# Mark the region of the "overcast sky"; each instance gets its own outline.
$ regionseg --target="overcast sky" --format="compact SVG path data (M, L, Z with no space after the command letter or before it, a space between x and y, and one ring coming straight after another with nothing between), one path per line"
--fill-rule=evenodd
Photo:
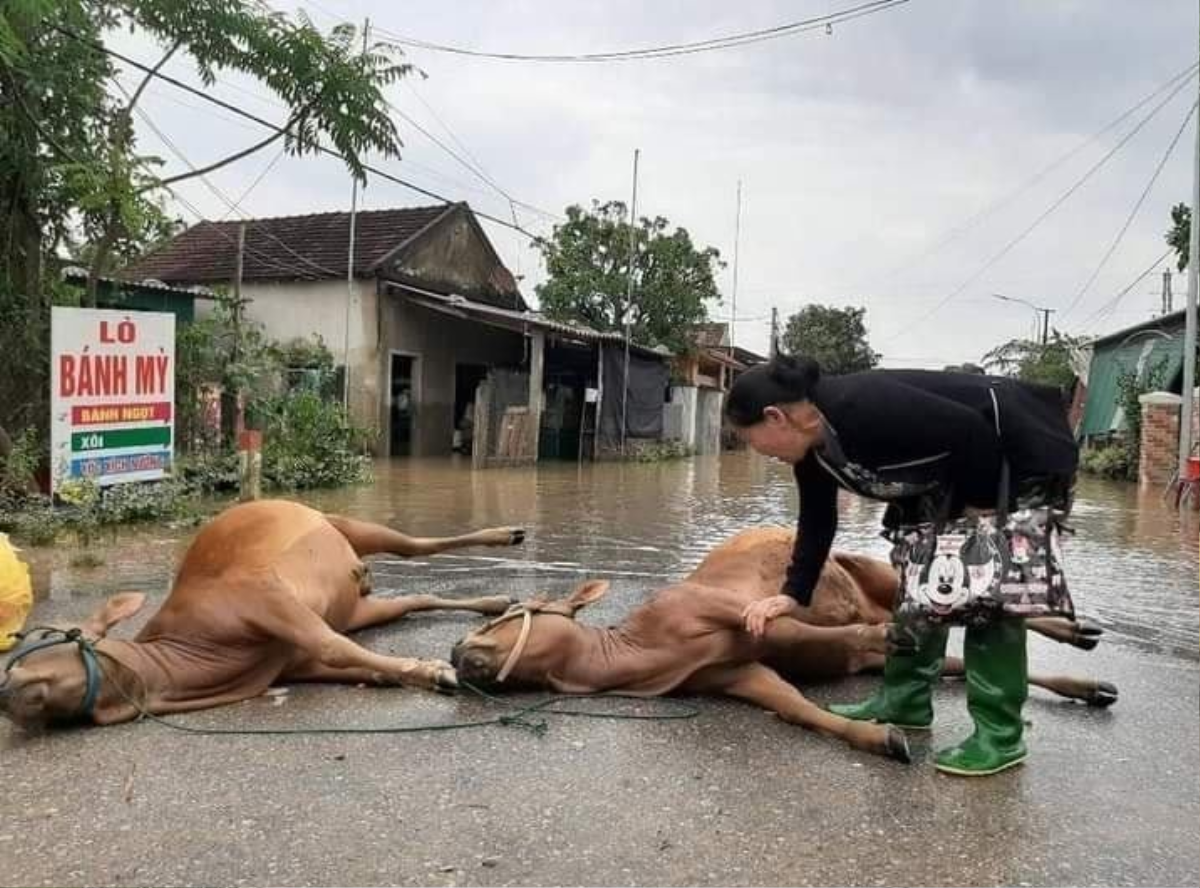
M663 215L729 260L719 279L726 299L711 311L720 320L731 316L737 181L743 189L735 335L738 344L765 352L772 306L784 317L808 303L866 306L871 342L890 366L934 366L974 359L1003 340L1032 333L1034 311L990 297L996 292L1059 310L1053 322L1072 334L1110 331L1149 318L1159 305L1164 263L1109 311L1094 316L1163 252L1170 205L1190 200L1195 138L1194 118L1111 258L1071 312L1066 314L1117 235L1198 95L1194 78L1076 192L1000 260L991 262L1159 104L1156 100L1094 140L1093 135L1197 61L1197 0L913 0L899 7L820 31L726 50L647 61L575 65L490 61L412 48L406 56L426 74L389 88L390 100L460 154L465 147L492 179L518 200L558 215L570 203L629 198L633 150L640 147L639 214ZM376 31L502 53L583 53L700 40L835 12L860 0L593 2L442 0L278 0L276 9L303 10L321 27L369 17ZM251 217L348 209L350 180L333 159L284 158L277 161L241 203ZM260 138L262 130L159 83L144 101L151 120L194 162L206 161ZM492 214L511 219L508 201L402 119L403 159L384 164L403 178ZM544 272L523 236L491 224L489 234L531 301ZM239 199L276 157L270 149L210 177L223 193ZM283 119L262 85L229 77L210 91L271 119ZM371 181L359 204L368 208L420 205L431 201L386 181ZM190 182L179 192L205 218L222 218L230 209L200 182ZM169 173L184 167L140 120L140 147L166 159ZM148 63L156 58L151 42L122 36L119 45ZM546 234L554 220L517 208L522 226ZM188 59L178 58L166 70L196 83ZM1034 176L1082 144L1083 148L1011 199ZM173 205L184 219L195 222L194 210ZM1187 283L1175 277L1178 308Z

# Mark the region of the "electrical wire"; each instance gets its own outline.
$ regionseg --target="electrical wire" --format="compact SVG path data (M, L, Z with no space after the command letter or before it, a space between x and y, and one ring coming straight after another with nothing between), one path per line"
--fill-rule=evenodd
M1083 186L1136 135L1188 84L1184 81L1180 83L1107 152L1064 192L1026 228L986 261L973 273L957 287L941 299L935 306L883 340L882 343L891 342L924 323L953 300L1016 247Z
M1149 181L1138 198L1115 237L1088 278L1067 307L1060 314L1058 319L1060 323L1080 302L1118 247L1175 149L1197 109L1198 103L1193 103L1157 165Z
M50 25L53 29L100 53L107 55L219 107L280 133L285 132L284 128L164 73L104 45L83 37L60 25ZM358 163L361 169L380 178L437 200L446 205L451 205L456 202L433 191L410 182L368 163ZM522 227L506 220L474 209L474 214L478 217L517 231L534 241L536 236ZM314 151L334 157L349 165L348 159L339 152L315 141L312 146Z
M629 61L664 58L719 50L772 40L820 29L830 33L833 25L882 12L906 4L910 0L874 0L823 15L786 23L768 28L726 35L699 41L683 42L625 50L589 53L563 54L546 54L485 51L473 48L443 44L404 35L382 28L375 29L401 46L476 58L512 62L567 63L596 63Z

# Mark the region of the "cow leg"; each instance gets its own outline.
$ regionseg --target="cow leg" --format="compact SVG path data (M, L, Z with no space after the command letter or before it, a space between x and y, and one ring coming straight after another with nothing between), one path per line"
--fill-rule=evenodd
M521 528L491 528L449 538L430 538L412 537L385 526L334 515L326 515L327 520L346 538L359 557L375 554L386 553L406 557L425 556L455 549L477 546L501 546L518 545L524 541L526 531Z
M847 719L822 709L805 698L796 687L784 680L778 673L758 663L733 667L715 667L699 674L687 685L687 689L721 693L751 702L775 713L785 721L843 740L854 748L891 757L906 762L911 761L905 734L895 726Z
M314 663L331 670L360 669L379 674L381 683L432 689L457 687L453 666L443 661L386 656L370 651L332 629L323 619L292 595L286 593L267 596L257 602L259 609L251 619L252 624L263 633L293 646L301 656L297 658L301 664Z
M833 679L881 666L887 647L887 624L856 624L848 626L815 626L790 617L780 617L767 623L764 657L787 676L802 676L807 680Z
M1057 675L1046 675L1030 673L1027 680L1030 685L1040 687L1065 698L1080 700L1093 707L1106 708L1117 701L1119 694L1118 688L1109 682L1084 677ZM946 657L942 673L943 677L961 677L965 675L963 659L956 657Z
M340 668L327 666L308 660L293 665L286 669L280 677L279 682L320 682L344 684L373 684L380 685L387 684L382 673L372 670L356 667Z
M888 623L869 624L861 623L844 626L819 626L806 623L791 617L781 617L768 622L764 637L771 654L778 655L800 646L815 644L833 645L858 654L887 653Z
M1103 632L1101 627L1086 621L1075 621L1062 617L1036 617L1025 619L1027 628L1053 640L1068 644L1086 650L1090 650L1096 647Z
M512 598L501 595L462 599L439 598L431 595L410 595L391 598L363 597L358 600L347 627L348 631L354 631L400 619L413 612L438 610L463 610L485 615L498 615L505 612L514 602Z

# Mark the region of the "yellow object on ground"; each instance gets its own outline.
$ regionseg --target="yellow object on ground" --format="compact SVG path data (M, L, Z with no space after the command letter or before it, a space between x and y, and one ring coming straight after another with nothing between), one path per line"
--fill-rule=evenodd
M33 604L32 587L28 566L18 558L17 550L10 542L6 534L0 533L0 652L13 648L18 640L12 635L22 629Z

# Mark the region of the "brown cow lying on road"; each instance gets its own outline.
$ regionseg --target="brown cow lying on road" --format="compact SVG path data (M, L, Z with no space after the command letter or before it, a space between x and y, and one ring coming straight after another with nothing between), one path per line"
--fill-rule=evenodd
M385 527L330 515L287 501L263 501L236 506L220 514L199 533L186 553L168 598L132 642L104 638L109 628L139 611L145 596L126 592L111 598L79 628L84 638L93 642L98 660L77 643L59 643L22 655L18 650L0 678L0 711L24 726L78 718L104 725L130 720L139 714L126 695L154 714L196 710L256 697L277 681L322 681L452 689L456 684L453 670L446 662L377 655L341 634L394 620L414 611L452 609L498 615L512 602L506 595L453 601L418 594L394 599L369 596L368 572L361 558L378 552L412 557L472 546L507 546L523 542L524 530L498 527L447 539L413 538Z
M618 692L649 696L675 693L728 695L756 703L793 723L841 738L854 747L908 761L906 735L895 726L848 720L813 705L790 681L829 679L883 666L897 577L887 562L836 552L823 573L811 606L803 609L799 617L772 620L764 638L757 640L743 629L742 612L751 601L777 593L792 551L793 533L783 529L756 529L740 533L713 551L684 581L661 590L617 626L605 629L575 623L575 612L604 595L607 582L588 582L562 601L536 599L518 606L465 637L451 652L460 680L476 685L548 688L565 693ZM1093 679L1030 676L1030 682L1065 696L1105 707L1116 700L1116 687ZM1061 619L1027 619L1028 628L1084 648L1094 647L1099 630ZM962 674L962 662L948 658L944 674Z

